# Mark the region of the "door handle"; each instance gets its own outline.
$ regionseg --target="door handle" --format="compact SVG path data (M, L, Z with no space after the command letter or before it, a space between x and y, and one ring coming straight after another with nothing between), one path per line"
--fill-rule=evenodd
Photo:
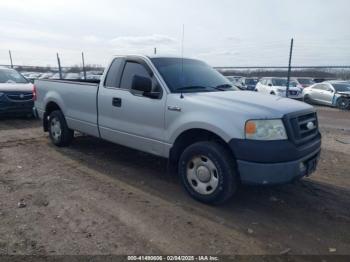
M114 97L112 100L112 105L116 107L121 107L122 103L122 99L120 98Z
M168 110L170 111L174 111L181 112L181 108L176 106L168 106Z

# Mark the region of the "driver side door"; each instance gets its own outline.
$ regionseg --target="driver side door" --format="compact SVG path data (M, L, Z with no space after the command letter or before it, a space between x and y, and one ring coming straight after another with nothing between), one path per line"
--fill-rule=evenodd
M99 101L99 122L101 137L107 140L146 152L161 156L164 155L164 131L165 121L164 117L166 97L162 88L155 77L145 63L140 62L136 60L127 59L123 64L120 80L114 87L105 86L100 88ZM152 82L153 88L159 91L159 97L155 98L146 97L140 92L133 89L133 80L135 76L149 78Z
M333 88L330 84L323 84L324 88L324 89L320 95L320 99L323 103L328 105L332 105L333 100L335 92L335 90Z

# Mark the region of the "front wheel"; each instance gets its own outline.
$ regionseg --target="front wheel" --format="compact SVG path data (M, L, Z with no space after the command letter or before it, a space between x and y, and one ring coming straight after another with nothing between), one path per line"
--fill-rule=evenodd
M337 103L337 107L342 110L344 110L349 109L350 105L350 100L349 98L345 98L341 97L339 99L338 97Z
M50 114L49 119L49 124L48 128L50 138L53 144L60 147L68 146L72 141L74 136L74 131L68 128L65 118L62 112L60 111L54 111Z
M210 204L219 204L224 202L231 198L236 191L238 182L237 175L234 164L233 157L226 148L219 144L214 142L198 142L185 149L180 158L179 165L179 173L183 185L187 192L194 198L202 202Z

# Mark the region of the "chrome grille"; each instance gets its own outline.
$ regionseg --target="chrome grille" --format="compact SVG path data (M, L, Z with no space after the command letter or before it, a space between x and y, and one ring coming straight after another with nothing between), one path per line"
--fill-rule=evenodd
M7 98L12 101L29 101L33 99L33 94L28 92L17 92L15 93L10 93L6 94Z
M316 112L305 112L303 113L288 115L285 118L285 122L289 136L294 143L299 144L303 144L311 140L319 134L318 125L318 121Z

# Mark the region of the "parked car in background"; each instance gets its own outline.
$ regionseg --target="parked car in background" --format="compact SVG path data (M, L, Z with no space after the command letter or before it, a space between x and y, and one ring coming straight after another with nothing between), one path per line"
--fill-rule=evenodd
M314 84L315 84L314 80L312 78L306 77L297 77L295 78L291 78L294 79L292 80L297 82L299 86L297 87L305 88Z
M32 75L32 72L20 72L20 74L21 74L26 78L28 78L31 73Z
M93 75L91 74L86 76L86 80L101 80L102 75Z
M238 80L240 89L245 90L254 91L259 80L256 78L246 77L242 77L242 78Z
M75 80L81 80L83 78L81 74L79 73L67 73L64 77L64 79Z
M49 79L55 79L53 80L57 79L60 79L60 74L58 73L56 73L52 75ZM63 80L66 74L64 73L62 73L62 78Z
M286 97L287 82L287 78L268 77L260 79L256 86L256 91L259 92L267 94L275 95L283 97ZM290 80L288 98L302 100L303 96L302 93L302 89L298 87L297 88L298 84L295 80Z
M17 115L32 115L32 110L34 105L33 96L36 96L33 92L33 86L25 77L20 74L15 70L6 68L0 68L0 115L6 115L10 116Z
M321 83L327 81L332 81L337 79L331 78L315 78L312 80L316 83Z
M226 76L226 77L233 85L238 86L239 86L239 80L243 77L241 76Z
M36 79L39 79L42 74L43 73L33 73L29 74L26 78L31 82L34 83L35 78Z
M184 187L192 197L206 203L220 203L226 201L233 195L240 184L259 184L263 185L288 183L315 172L321 148L321 136L318 129L317 114L311 105L304 103L249 91L239 91L224 77L217 71L199 60L182 58L135 56L119 56L112 59L99 84L66 80L62 81L39 80L35 82L38 94L35 106L42 121L44 130L48 132L52 143L58 146L68 146L73 139L75 130L86 134L169 159L169 165L177 170Z
M315 103L332 106L337 107L340 109L350 109L350 83L346 81L328 81L326 82L318 83L304 89L303 94L304 101L310 103Z
M55 73L49 72L45 73L44 73L37 79L50 79L54 74Z

